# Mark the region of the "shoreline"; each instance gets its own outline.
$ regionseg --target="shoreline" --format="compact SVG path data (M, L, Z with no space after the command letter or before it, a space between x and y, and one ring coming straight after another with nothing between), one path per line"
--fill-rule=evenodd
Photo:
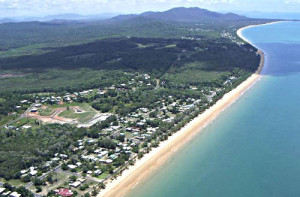
M234 89L227 93L211 107L201 114L200 114L181 129L168 138L169 139L160 143L159 147L155 148L149 153L142 158L136 161L136 163L123 172L122 175L113 180L107 181L106 189L103 190L96 196L101 197L119 197L124 196L130 192L135 187L141 182L151 175L154 171L164 164L168 159L173 154L187 143L193 137L203 131L203 128L210 124L215 118L240 97L261 78L261 72L265 63L265 53L248 40L242 35L242 31L247 28L262 25L251 25L239 29L236 34L242 39L256 48L261 58L259 67L256 72L252 74L249 78L244 81ZM277 22L271 22L273 23L261 24L264 25L272 24Z

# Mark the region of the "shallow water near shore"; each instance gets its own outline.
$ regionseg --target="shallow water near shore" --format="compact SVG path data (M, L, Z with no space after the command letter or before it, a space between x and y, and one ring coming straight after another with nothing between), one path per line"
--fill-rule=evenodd
M237 197L300 196L300 22L288 22L269 25L252 27L244 30L243 35L266 53L266 63L262 73L262 78L255 85L192 140L181 149L171 156L167 163L160 168L149 178L136 186L127 196L132 197L181 197L185 196L224 197Z

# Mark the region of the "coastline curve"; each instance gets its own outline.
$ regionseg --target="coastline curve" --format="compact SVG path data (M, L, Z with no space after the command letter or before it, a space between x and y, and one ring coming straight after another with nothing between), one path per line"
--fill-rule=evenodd
M242 35L242 30L252 27L261 25L252 25L241 28L237 31L237 35L242 39L256 48L261 58L259 67L256 72L234 89L226 94L211 107L191 121L180 130L174 134L166 141L160 143L159 147L154 149L149 153L135 163L135 165L131 166L123 172L123 174L114 180L107 182L107 185L105 189L101 191L98 197L118 197L124 196L148 177L167 161L170 156L183 146L191 139L198 134L220 114L239 98L261 78L261 72L263 69L265 62L265 53ZM271 22L273 23L261 24L264 25L274 24L279 22Z

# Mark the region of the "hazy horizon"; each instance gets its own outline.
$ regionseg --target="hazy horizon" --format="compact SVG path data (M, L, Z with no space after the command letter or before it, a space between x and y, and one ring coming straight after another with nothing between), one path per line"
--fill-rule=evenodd
M175 0L171 1L161 0L122 0L124 1L116 0L89 0L88 2L83 0L0 0L0 8L1 14L0 18L27 17L42 17L50 15L70 14L89 15L108 14L106 13L127 14L132 13L136 14L148 11L164 11L176 7L198 7L214 11L223 12L268 12L266 13L275 12L282 13L282 9L286 13L298 12L300 9L300 0L266 0L262 1L256 0L200 0ZM269 6L271 4L274 6Z

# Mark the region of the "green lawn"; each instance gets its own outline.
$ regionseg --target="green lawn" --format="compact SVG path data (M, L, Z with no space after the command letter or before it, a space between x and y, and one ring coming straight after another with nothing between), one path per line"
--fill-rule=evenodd
M42 116L50 116L54 113L55 109L51 106L49 106L45 109L39 109L39 114Z
M17 187L24 186L26 183L21 182L19 179L13 179L6 182L9 183L9 184Z
M82 112L78 113L76 113L74 109L70 108L70 109L63 112L58 115L61 117L72 119L77 119L78 122L83 123L84 123L90 120L97 114L96 110L95 110L90 106L86 103L72 103L72 106L78 106L78 109L83 110Z
M110 174L107 172L105 172L100 175L101 176L95 177L99 179L104 179Z
M14 123L13 126L20 127L26 125L35 125L35 121L37 120L30 118L23 118L21 119L17 122Z
M17 115L12 115L8 116L0 115L0 126L4 125L9 122L14 120L14 119L18 117Z

